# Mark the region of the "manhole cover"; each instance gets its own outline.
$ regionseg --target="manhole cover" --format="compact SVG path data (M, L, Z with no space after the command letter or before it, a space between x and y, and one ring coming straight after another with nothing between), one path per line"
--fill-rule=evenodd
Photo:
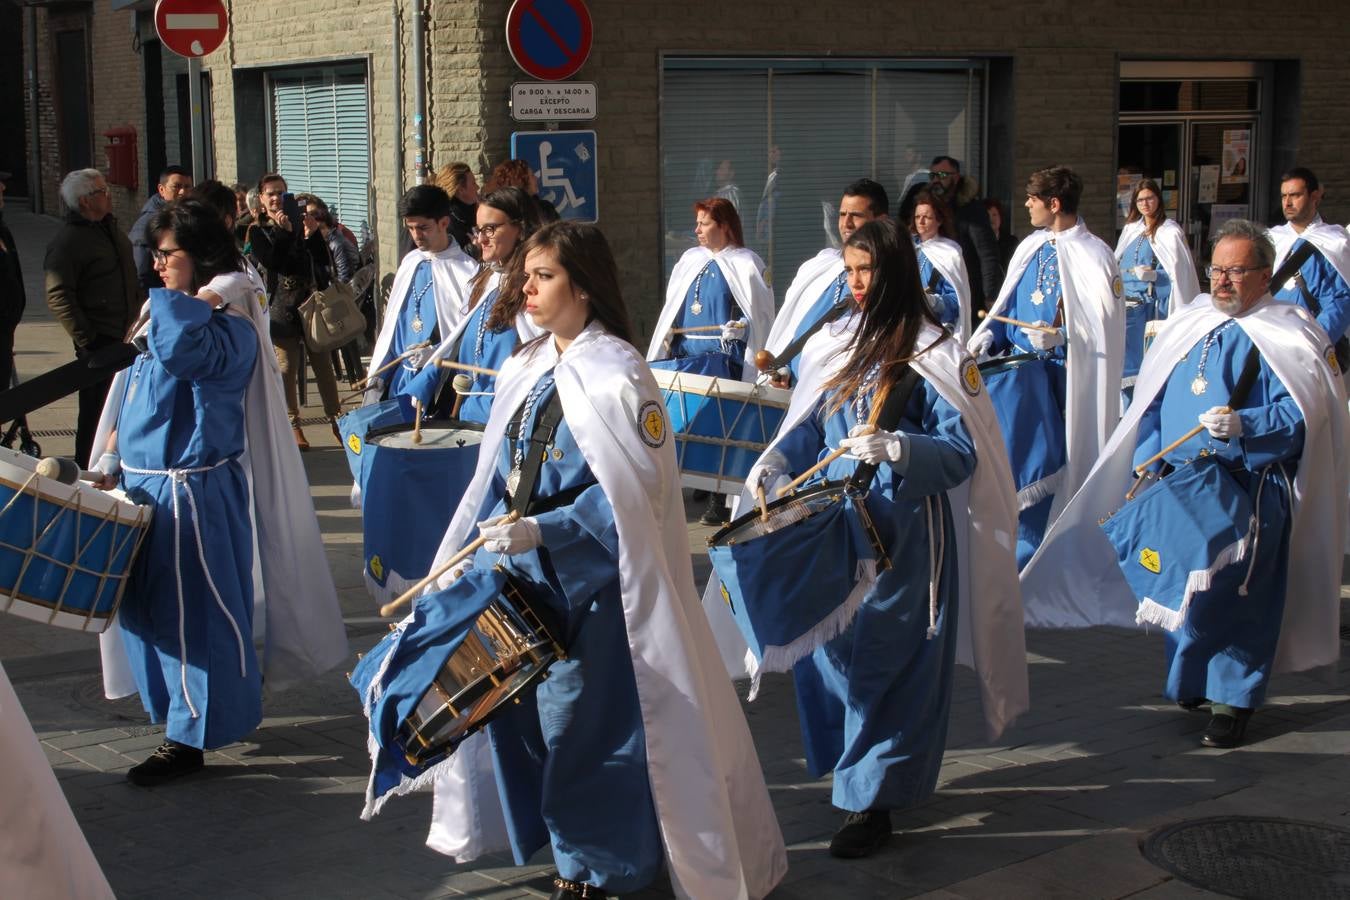
M1350 898L1350 830L1288 819L1256 817L1223 817L1188 821L1158 829L1141 842L1141 851L1151 862L1195 886L1234 897L1267 900L1294 898L1301 900Z

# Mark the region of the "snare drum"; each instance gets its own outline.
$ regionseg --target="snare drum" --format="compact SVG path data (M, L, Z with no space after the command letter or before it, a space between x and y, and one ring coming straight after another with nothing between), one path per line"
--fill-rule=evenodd
M1139 602L1138 621L1154 623L1172 632L1182 626L1192 596L1199 591L1236 591L1245 576L1246 566L1236 565L1246 559L1255 525L1251 499L1227 470L1212 456L1184 465L1142 491L1099 525L1116 551L1118 566Z
M414 415L410 397L401 395L382 401L362 406L347 413L338 419L337 424L353 481L359 482L362 456L368 434L372 431L411 423Z
M395 757L388 762L407 772L420 770L450 755L466 738L483 728L503 706L533 687L555 660L566 658L559 627L550 609L531 601L523 587L500 567L489 570L470 570L442 591L419 598L409 624L387 635L358 665L350 679L369 707L372 738Z
M361 490L365 578L379 602L392 600L428 571L446 529L475 470L484 428L483 424L450 420L434 420L422 423L420 443L413 443L411 423L369 431L363 443L357 480Z
M122 598L134 559L147 533L152 516L151 508L128 502L120 491L103 492L86 483L70 485L36 475L37 460L0 446L0 609L29 619L76 630L104 632L112 621Z
M709 555L721 586L721 594L746 641L765 671L786 671L798 659L848 627L876 571L889 568L890 562L861 497L851 496L842 485L825 483L775 501L767 505L767 517L757 508L728 524L709 539Z
M677 459L683 484L688 487L722 493L739 492L752 467L772 439L784 417L791 397L791 391L766 385L653 368L653 374L662 391L675 440Z
M1054 493L1057 479L1066 463L1065 425L1063 414L1063 373L1050 371L1057 364L1037 354L1029 353L990 360L978 366L1002 431L1018 493L1019 509L1027 509Z

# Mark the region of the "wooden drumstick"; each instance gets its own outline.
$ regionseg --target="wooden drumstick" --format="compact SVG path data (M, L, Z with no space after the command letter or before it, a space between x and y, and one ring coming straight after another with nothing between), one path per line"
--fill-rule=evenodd
M779 497L793 490L811 476L845 454L848 450L841 446L804 472L788 484L779 489L777 493ZM869 420L856 435L849 434L850 437L861 436L875 432L875 424L889 391L889 385L874 398Z
M426 587L444 575L448 571L481 548L487 539L481 535L398 597L380 608L380 614L386 617L391 616L403 606L409 603ZM521 518L519 512L513 510L495 524L508 524Z
M374 371L370 372L360 383L361 387L357 389L357 393L364 391L373 379L396 366L404 360L418 351L431 345L431 341L423 341L410 347L403 353L395 357Z
M421 430L422 404L419 399L414 398L412 402L414 415L414 420L411 440L413 444L420 444L422 441Z
M1206 429L1203 424L1198 424L1153 456L1135 468L1135 475L1141 477L1150 466ZM1220 408L1222 413L1226 414L1232 411L1226 406Z
M1053 326L1036 324L998 315L991 314L981 310L978 314L978 318L986 318L1019 327L1032 329L1044 333L1056 333L1059 329Z
M762 520L767 520L768 516L766 492L762 483L756 485L756 491L757 501L760 511Z
M446 360L438 360L437 363L441 368L452 369L495 377L499 374L498 370L462 363Z
M473 381L468 375L460 373L454 376L452 380L452 384L456 397L452 411L451 419L457 419L461 405L465 397L472 387Z
M681 334L712 331L719 331L724 327L721 325L707 325L705 326L696 326L684 328L672 328L670 331L671 334Z

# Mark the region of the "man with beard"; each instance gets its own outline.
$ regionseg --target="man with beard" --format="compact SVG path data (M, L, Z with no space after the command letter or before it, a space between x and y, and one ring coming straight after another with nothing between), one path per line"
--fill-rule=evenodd
M1277 268L1305 243L1312 244L1312 251L1297 273L1282 285L1272 285L1275 299L1299 304L1310 311L1335 344L1342 372L1350 361L1350 347L1345 339L1350 320L1350 237L1343 228L1324 222L1317 211L1324 192L1316 175L1309 169L1297 167L1282 174L1280 191L1282 210L1287 223L1271 230L1270 235L1276 250L1275 264Z

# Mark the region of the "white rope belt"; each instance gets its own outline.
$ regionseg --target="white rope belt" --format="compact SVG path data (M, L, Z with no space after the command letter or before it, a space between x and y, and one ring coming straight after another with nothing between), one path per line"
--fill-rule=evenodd
M200 529L197 503L187 476L208 472L236 460L239 456L232 456L206 467L158 470L137 468L122 462L123 471L135 474L168 477L173 483L174 555L174 570L176 582L179 621L178 626L180 649L180 682L185 701L192 718L198 718L199 714L191 699L186 678L187 661L185 627L185 610L181 569L181 530L179 526L181 512L178 486L182 484L190 506L198 558L209 588L217 604L233 629L239 649L240 677L246 677L246 656L242 634L237 623L225 604L212 578L205 558L203 541Z

